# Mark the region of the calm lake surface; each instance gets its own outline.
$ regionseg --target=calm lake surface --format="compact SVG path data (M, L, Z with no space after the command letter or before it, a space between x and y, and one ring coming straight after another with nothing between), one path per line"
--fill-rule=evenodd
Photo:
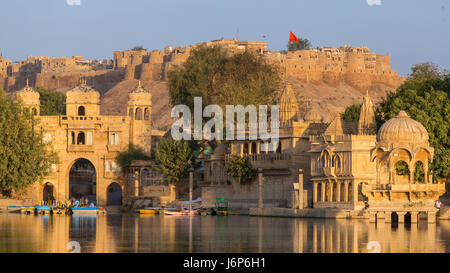
M256 217L232 215L227 217L213 216L167 216L157 215L141 216L137 214L113 214L90 216L36 216L7 213L0 213L0 252L69 252L79 249L80 253L101 252L246 252L254 253L269 252L281 253L320 252L369 252L373 250L383 252L450 252L450 221L441 221L434 225L428 225L425 220L417 225L408 225L392 226L388 224L372 224L365 220L335 220Z

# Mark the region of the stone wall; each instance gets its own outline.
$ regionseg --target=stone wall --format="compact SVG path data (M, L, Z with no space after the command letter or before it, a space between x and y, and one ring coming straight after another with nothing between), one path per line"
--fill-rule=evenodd
M331 86L338 86L342 81L359 90L366 90L374 83L381 83L391 87L396 87L401 83L402 79L398 77L398 73L390 69L390 56L386 54L377 54L372 52L366 47L355 47L345 46L338 48L330 48L320 47L309 50L302 50L286 53L275 51L267 51L266 42L256 41L241 41L235 40L216 40L179 48L166 47L163 53L157 50L150 52L145 50L137 51L114 51L114 69L128 69L126 79L156 80L165 79L169 70L176 65L182 65L190 55L192 50L200 46L222 46L228 55L232 55L246 51L260 55L270 63L277 65L281 74L296 78L304 82L319 83L323 82Z

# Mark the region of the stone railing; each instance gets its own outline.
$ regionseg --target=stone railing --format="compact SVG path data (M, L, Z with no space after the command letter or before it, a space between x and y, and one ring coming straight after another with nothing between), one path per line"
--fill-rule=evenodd
M243 157L247 158L251 161L274 161L291 160L292 158L292 154L286 153L263 153L261 154L253 154L243 155ZM228 161L232 156L232 154L228 154L227 156L226 154L226 161Z

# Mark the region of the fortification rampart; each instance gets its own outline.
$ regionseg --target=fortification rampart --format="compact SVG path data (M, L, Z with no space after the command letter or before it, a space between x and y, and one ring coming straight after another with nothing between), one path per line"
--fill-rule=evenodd
M145 50L135 51L115 51L114 56L114 68L119 69L126 69L125 79L157 80L166 79L167 73L172 67L183 64L190 55L191 51L200 46L220 46L224 48L229 56L246 51L259 54L269 62L279 66L279 70L282 76L294 77L303 82L319 83L324 82L329 85L337 87L342 81L360 90L365 90L375 83L382 83L394 88L402 82L397 72L390 69L390 56L386 54L377 54L372 52L366 47L356 47L344 46L339 48L319 47L308 50L302 50L291 52L267 51L266 42L256 41L241 41L234 39L232 40L216 40L173 49L170 45L162 51L155 51L149 52Z
M100 74L111 75L113 81L140 79L144 81L166 80L168 72L175 66L184 64L193 50L201 46L221 46L230 55L241 53L245 51L254 53L259 55L269 62L278 66L281 76L293 77L305 83L325 83L331 86L337 86L343 82L361 91L369 89L372 84L381 83L393 88L397 87L402 81L397 72L391 70L389 55L370 52L369 48L344 46L339 48L319 47L308 50L301 50L292 52L268 51L266 42L258 41L241 41L237 39L229 40L222 39L181 47L166 46L163 51L158 50L148 51L144 49L138 50L115 51L112 62L86 61L80 56L55 58L45 57L28 57L27 60L11 64L11 62L0 57L0 87L11 91L16 90L24 86L26 79L30 79L30 84L43 86L47 88L54 89L66 86L73 86L77 84L80 77L97 77L97 71L101 71ZM107 73L109 67L120 72L112 73Z

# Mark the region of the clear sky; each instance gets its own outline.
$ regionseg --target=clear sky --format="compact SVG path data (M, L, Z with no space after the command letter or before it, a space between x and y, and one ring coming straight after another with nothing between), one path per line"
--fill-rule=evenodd
M5 58L15 61L24 59L28 56L66 56L81 55L89 59L112 58L113 50L125 50L140 44L149 50L162 49L167 45L180 46L222 38L230 39L237 36L241 40L266 40L269 50L284 50L291 30L299 37L308 38L314 46L330 46L337 47L345 44L353 46L368 46L373 52L391 54L391 67L402 75L409 73L411 65L421 62L431 61L450 71L450 0L270 0L52 0L1 0L0 5L1 22L0 31L0 48Z

